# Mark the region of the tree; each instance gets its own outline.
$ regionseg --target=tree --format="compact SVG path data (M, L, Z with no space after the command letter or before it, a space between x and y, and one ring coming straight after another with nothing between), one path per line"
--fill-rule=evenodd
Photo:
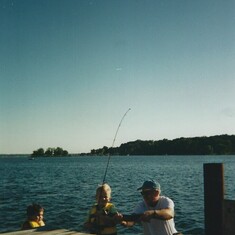
M33 157L37 157L45 155L44 154L44 149L43 148L39 148L38 150L32 151L34 152L30 155Z
M63 148L57 147L54 151L54 156L64 156L68 155L68 151L61 149Z
M49 149L48 147L45 153L46 156L53 156L54 154L54 148L49 147Z

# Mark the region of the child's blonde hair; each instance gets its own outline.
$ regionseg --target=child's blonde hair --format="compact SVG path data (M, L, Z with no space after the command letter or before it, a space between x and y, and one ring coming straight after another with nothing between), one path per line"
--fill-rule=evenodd
M97 190L96 191L96 196L100 195L101 194L103 193L101 192L106 192L107 195L110 199L111 195L111 188L107 183L103 183L105 184L98 186Z

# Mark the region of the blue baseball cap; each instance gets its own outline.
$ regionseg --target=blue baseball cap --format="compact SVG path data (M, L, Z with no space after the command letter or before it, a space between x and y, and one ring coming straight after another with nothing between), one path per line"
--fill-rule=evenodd
M140 190L145 191L150 190L160 190L160 184L157 182L153 180L148 180L146 181L145 181L141 187L136 190Z

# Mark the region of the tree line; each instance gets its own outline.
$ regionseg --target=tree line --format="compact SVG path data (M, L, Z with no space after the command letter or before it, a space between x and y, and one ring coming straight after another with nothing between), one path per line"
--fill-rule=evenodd
M31 155L31 157L51 157L62 156L66 156L68 155L68 151L67 150L63 150L61 147L53 148L50 147L48 148L44 151L43 147L36 150L35 149Z
M138 140L122 144L118 147L108 148L106 145L102 148L96 149L92 149L89 155L235 155L235 135L217 135L215 136L205 137L207 136L199 137L185 138L183 137L171 140L165 139L156 141L152 140L142 141L144 140Z

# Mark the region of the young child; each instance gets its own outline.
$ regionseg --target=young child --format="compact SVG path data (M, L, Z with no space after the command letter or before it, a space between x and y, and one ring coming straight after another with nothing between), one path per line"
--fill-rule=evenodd
M94 204L90 210L89 215L84 225L86 229L88 229L90 233L94 234L109 235L116 235L117 233L116 224L120 222L122 218L113 204L110 202L111 198L111 189L109 185L105 183L97 188L96 193L96 204Z
M27 207L27 219L22 226L22 228L23 230L37 228L43 226L45 226L45 224L43 220L44 208L42 207L38 204L32 204Z

